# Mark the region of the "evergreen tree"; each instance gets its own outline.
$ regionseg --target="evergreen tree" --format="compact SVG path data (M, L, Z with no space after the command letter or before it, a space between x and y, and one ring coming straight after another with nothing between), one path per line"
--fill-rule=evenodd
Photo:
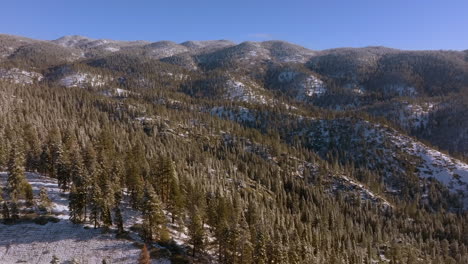
M254 262L259 264L263 264L267 262L267 257L266 240L265 236L262 231L258 231L257 234L254 245L254 252L253 256Z
M68 181L72 182L72 191L70 191L70 197L73 193L73 197L69 198L71 199L73 198L73 204L71 200L69 205L73 205L76 217L77 222L86 221L87 217L87 206L89 198L88 197L90 194L90 179L87 173L83 163L82 157L78 151L73 151L71 155L72 160L69 171L69 176ZM65 186L69 184L64 182Z
M20 213L19 210L17 202L13 201L11 204L11 208L10 212L11 218L13 221L17 221L19 218Z
M155 235L160 231L162 227L165 223L165 218L164 214L162 210L162 205L160 200L158 196L154 191L151 185L147 184L143 200L143 218L144 236L147 241L152 241Z
M28 124L23 127L23 140L26 144L26 169L29 171L35 171L39 170L40 162L41 148L37 132L32 124Z
M205 245L205 232L203 226L202 220L199 213L197 208L192 208L192 210L189 210L189 217L188 228L189 242L192 246L192 256L196 256L197 253L200 253L204 251Z
M10 219L10 210L8 206L8 204L5 200L2 205L2 217L5 221L6 220Z
M69 202L70 220L75 223L80 223L84 221L85 219L85 208L86 206L84 202L85 200L86 193L81 189L74 186L76 185L72 185L69 195Z
M8 179L7 184L10 196L13 201L15 201L19 198L24 194L24 186L26 182L25 177L25 173L23 153L20 151L19 147L16 143L11 150L10 156L8 164Z
M101 215L102 221L104 226L108 226L107 227L112 225L112 220L111 211L115 206L115 198L114 189L110 180L109 180L104 183L104 186L101 187L102 191L101 206Z
M159 188L160 195L163 202L164 203L166 203L170 197L171 193L171 184L176 180L175 177L175 171L173 163L171 159L167 157L161 157L159 161L159 170L157 174L157 181L156 181Z
M43 144L41 150L40 157L39 155L39 160L38 171L42 174L47 175L51 175L50 173L52 169L51 168L51 159L49 149L47 144Z
M28 206L32 206L34 202L34 198L32 186L26 181L24 181L23 184L23 192L25 196L26 202L26 203Z
M102 203L103 205L102 198L103 193L102 195L101 189L97 183L95 180L90 190L90 220L93 224L96 229L99 225L100 227L100 222L102 211Z
M117 230L118 234L121 234L125 232L124 227L123 219L120 207L118 206L117 205L114 209L115 215L115 223L117 227Z
M47 189L45 187L41 187L39 195L39 206L40 210L42 210L48 212L50 208L52 203L48 195Z
M134 208L138 208L141 204L141 201L143 197L144 189L143 172L141 166L141 158L142 158L140 149L137 145L131 151L127 153L126 160L126 185L130 193L131 201Z
M184 205L184 199L180 184L178 180L174 177L170 182L170 193L169 198L167 202L168 206L168 210L171 214L172 223L176 223L174 222L179 219L183 211Z

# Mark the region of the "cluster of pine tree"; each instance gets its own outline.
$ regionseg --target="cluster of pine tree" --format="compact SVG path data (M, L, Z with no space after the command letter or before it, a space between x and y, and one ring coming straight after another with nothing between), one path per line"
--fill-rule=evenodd
M114 227L122 234L126 232L122 204L128 200L132 207L143 215L141 234L147 242L168 243L171 239L168 229L172 226L185 229L189 237L188 254L193 261L203 262L212 254L221 263L372 263L384 256L394 263L463 263L468 261L467 245L468 217L465 212L437 211L426 210L416 203L395 203L392 208L386 209L371 201L363 201L345 190L338 192L330 192L330 175L345 174L353 178L362 177L363 181L374 177L371 172L353 176L335 155L324 158L314 154L301 138L292 138L282 141L284 127L276 131L260 122L247 128L234 123L191 110L149 103L160 95L160 91L122 100L108 98L84 89L65 89L48 85L24 86L1 83L0 110L0 166L8 171L8 185L3 189L7 194L3 203L10 215L21 216L14 199L28 199L29 188L25 180L25 171L37 172L57 179L62 190L69 191L71 220L77 223L91 223L97 227ZM308 171L306 177L299 177L295 174L287 157L295 157L312 162L318 169ZM140 121L141 116L152 117L152 120ZM48 200L43 197L45 208Z

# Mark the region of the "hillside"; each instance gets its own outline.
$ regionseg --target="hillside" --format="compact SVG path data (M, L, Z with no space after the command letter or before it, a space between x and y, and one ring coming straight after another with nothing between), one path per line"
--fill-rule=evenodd
M468 238L468 151L467 117L468 62L464 51L405 51L382 47L346 48L318 51L282 41L232 43L228 40L172 42L122 41L73 36L47 41L0 34L0 172L1 183L0 258L6 262L49 263L54 253L62 262L75 259L81 263L136 263L145 244L154 263L467 263ZM40 186L45 186L52 203L44 209Z

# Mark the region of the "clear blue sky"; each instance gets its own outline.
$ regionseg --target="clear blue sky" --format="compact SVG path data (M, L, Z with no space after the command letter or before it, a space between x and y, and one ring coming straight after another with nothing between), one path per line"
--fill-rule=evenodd
M444 1L426 0L325 0L321 1L309 0L261 0L194 0L188 1L124 0L5 0L1 2L0 33L14 34L41 39L54 39L64 35L78 34L96 38L106 38L124 40L169 40L180 42L187 40L227 39L237 42L248 40L282 39L313 49L322 49L338 47L359 47L373 45L380 45L404 49L468 49L468 0L448 0Z

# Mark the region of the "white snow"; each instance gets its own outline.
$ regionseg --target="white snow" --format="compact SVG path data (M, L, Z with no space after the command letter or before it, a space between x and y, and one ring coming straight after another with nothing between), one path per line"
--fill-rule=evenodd
M150 117L138 117L134 119L141 122L149 121L153 121L154 119Z
M41 81L43 79L43 75L39 73L27 71L16 68L11 68L13 69L0 69L0 79L3 79L11 81L17 84L31 84L37 81Z
M83 88L87 85L89 85L93 87L98 87L106 85L107 79L100 75L96 75L87 73L82 73L78 72L66 76L59 80L60 84L66 87L79 87Z
M226 109L225 107L221 106L219 107L214 107L210 110L210 114L216 116L223 118L224 118L235 121L252 122L254 122L256 119L254 115L248 108L242 107L240 106L235 109Z
M266 97L255 92L253 88L248 86L244 83L239 81L232 80L228 80L226 83L226 99L229 99L237 101L253 103L267 104L267 100Z
M419 169L419 176L425 178L433 178L443 184L452 192L463 194L464 207L468 209L468 164L453 158L446 154L440 152L429 147L422 143L415 141L408 137L395 133L390 133L390 137L393 143L406 152L420 158L421 161L417 168Z
M341 178L347 182L350 185L357 189L361 199L364 200L378 201L380 204L387 208L391 208L392 206L387 200L380 196L375 194L362 184L355 181L351 179L346 176L342 175Z
M107 47L105 48L104 49L111 52L116 52L120 50L120 48L114 47Z
M312 75L309 76L309 77L305 79L305 81L301 83L301 86L304 90L305 95L310 97L315 96L313 95L319 96L325 93L327 89L323 82L319 79Z
M135 263L139 256L140 250L134 246L129 241L116 239L110 234L102 234L100 229L84 229L83 226L73 224L65 220L58 223L49 223L45 225L30 224L0 225L0 263L50 263L53 255L56 255L62 261L70 261L75 258L82 263L93 263L100 264L104 258L110 263Z
M48 195L52 202L51 214L61 220L57 223L49 223L41 225L30 222L24 222L11 225L0 224L0 263L50 263L53 255L57 256L62 263L69 263L74 258L82 264L100 264L104 258L109 263L136 263L141 250L134 245L134 241L142 242L141 238L135 233L130 230L129 234L132 240L116 239L114 233L106 233L101 229L95 229L89 224L84 225L74 224L69 220L68 193L60 190L55 179L50 178L33 173L26 173L27 179L33 189L36 200L42 187L46 188ZM133 225L142 223L141 213L131 208L128 194L125 195L121 206L125 229L128 231ZM175 242L180 245L186 244L188 240L185 227L179 232L177 226L170 224L168 229ZM5 186L8 177L6 172L0 172L0 186ZM170 260L164 259L151 260L153 264L170 264Z
M132 242L127 240L116 239L114 234L103 234L101 229L86 229L81 225L72 224L68 219L68 206L67 193L60 192L55 180L32 173L27 173L27 178L33 188L34 193L36 198L42 186L45 187L53 204L52 213L56 215L61 221L57 223L49 223L42 225L31 223L22 223L11 225L6 225L0 224L0 263L50 263L53 255L56 255L62 262L66 261L70 261L74 258L83 264L102 263L103 258L109 263L136 263L140 253L140 249L134 246ZM4 172L0 174L0 183L4 186L8 175Z
M402 107L399 107L398 112L399 124L406 128L418 128L427 125L431 112L435 110L437 105L431 102L420 103L418 104L413 104L404 102Z
M278 81L292 87L291 88L295 91L295 96L297 100L306 100L311 97L324 95L323 94L327 92L327 88L324 82L315 76L311 74L306 74L294 71L283 71L278 76Z
M131 91L119 88L114 88L112 89L111 89L103 91L102 92L103 95L109 97L119 97L124 98L129 96L132 94L137 94L132 92Z

